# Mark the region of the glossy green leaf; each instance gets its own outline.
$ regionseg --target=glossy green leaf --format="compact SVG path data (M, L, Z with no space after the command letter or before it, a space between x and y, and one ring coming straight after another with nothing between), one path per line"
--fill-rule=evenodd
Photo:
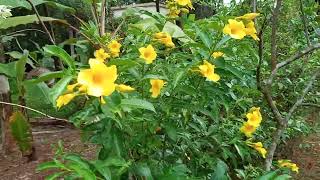
M147 101L140 99L123 99L121 103L121 106L123 106L136 109L144 109L149 110L155 112L156 112L154 107L153 104Z
M0 29L6 29L20 25L30 24L32 23L39 22L39 21L36 15L27 15L25 16L21 16L9 17L5 19L0 19ZM40 17L40 18L43 22L50 21L57 21L60 19L57 19L49 17Z
M59 96L63 93L66 88L66 87L70 82L73 78L72 76L66 76L61 79L51 88L49 92L49 96L51 97L51 101L54 105L55 107L56 103L56 100L58 97Z
M36 79L27 80L23 83L32 84L36 84L38 83L47 81L58 78L62 78L64 74L65 73L61 71L57 71L55 72L51 72L45 73L41 75Z
M53 161L48 161L50 162L45 162L38 165L36 169L37 172L51 169L57 168L61 167L58 165Z
M45 176L45 180L56 180L57 179L64 174L66 173L64 172L56 172L58 173L54 173L46 177Z
M23 155L27 155L31 153L32 143L33 143L32 132L31 127L28 121L22 113L18 111L18 112L13 113L13 114L10 118L10 126L12 134L18 145L20 150L21 151Z
M17 61L5 64L0 63L0 74L3 74L9 77L16 77L16 62Z
M56 56L60 58L60 60L61 60L68 65L69 68L74 69L75 69L75 64L74 60L65 50L58 46L54 45L48 45L43 48L45 52L46 52L52 55L52 56Z

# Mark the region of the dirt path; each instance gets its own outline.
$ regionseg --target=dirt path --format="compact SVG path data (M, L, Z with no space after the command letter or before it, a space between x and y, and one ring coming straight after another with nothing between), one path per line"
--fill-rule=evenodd
M95 156L95 150L96 148L92 145L86 145L80 142L80 135L78 130L63 127L59 128L55 127L38 128L32 130L35 131L34 140L36 148L36 153L38 157L38 160L29 163L25 163L21 158L20 154L15 154L11 157L6 157L0 154L0 180L42 180L49 172L35 172L36 167L39 163L48 161L53 157L54 151L50 144L56 144L60 140L64 141L64 146L66 151L74 152L79 153L83 155L88 158L91 158ZM49 133L53 131L56 133Z
M304 137L295 141L296 142L292 144L292 154L288 156L293 162L296 162L300 169L298 174L296 175L295 179L312 180L320 180L320 133L316 133L305 137Z

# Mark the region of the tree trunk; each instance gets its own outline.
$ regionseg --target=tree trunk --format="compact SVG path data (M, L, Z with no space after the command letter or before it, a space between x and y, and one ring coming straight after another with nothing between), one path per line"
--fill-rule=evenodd
M5 154L7 155L13 153L16 149L16 144L11 133L9 122L9 119L12 114L13 110L11 106L9 105L1 105L0 103L0 112L1 136L1 140L2 148ZM9 84L7 77L3 75L0 75L0 100L3 101L7 102L11 102L11 100ZM0 44L0 63L5 63L4 50L4 48L2 44Z
M15 142L10 129L9 119L13 112L13 110L12 106L8 105L0 105L1 109L1 120L2 140L2 148L4 152L5 155L8 155L16 151L17 150ZM7 91L7 93L4 93L0 95L0 97L1 101L10 102L11 102L10 91ZM7 79L5 76L1 76L0 79L0 83L2 89L3 85Z

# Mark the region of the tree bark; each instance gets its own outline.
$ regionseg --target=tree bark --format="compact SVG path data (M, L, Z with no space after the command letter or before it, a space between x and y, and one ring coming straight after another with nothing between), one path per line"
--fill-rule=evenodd
M12 106L8 105L0 105L1 112L0 110L1 138L2 148L3 150L5 155L8 155L12 153L16 150L16 144L10 130L9 119L13 112ZM3 101L7 102L11 102L11 100L9 84L7 77L3 75L0 75L0 100ZM5 63L4 50L4 48L2 44L0 44L0 63Z

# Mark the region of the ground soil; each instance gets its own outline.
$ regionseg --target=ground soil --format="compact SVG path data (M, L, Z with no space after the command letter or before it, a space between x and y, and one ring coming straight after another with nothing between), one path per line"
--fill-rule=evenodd
M35 170L38 164L42 162L50 161L54 154L54 148L51 146L55 144L60 140L62 140L65 148L65 151L70 152L74 152L82 154L85 158L91 159L95 157L96 151L96 146L82 143L80 139L80 133L78 130L71 128L67 126L49 126L45 126L37 127L33 129L35 146L36 150L36 154L38 158L36 161L26 162L26 159L21 158L21 154L18 153L7 156L0 154L0 180L41 180L51 172L36 172Z

